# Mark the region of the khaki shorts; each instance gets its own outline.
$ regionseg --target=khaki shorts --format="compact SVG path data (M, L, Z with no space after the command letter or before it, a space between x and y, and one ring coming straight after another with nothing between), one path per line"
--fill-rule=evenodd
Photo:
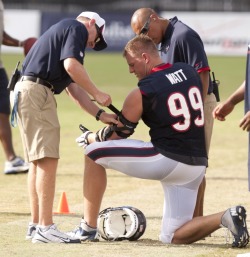
M25 159L29 162L37 160L46 157L55 158L59 158L60 129L60 126L57 114L57 104L54 95L47 87L30 81L25 81L16 83L15 94L19 91L18 100L18 113L17 118L23 144Z
M204 103L204 108L205 126L205 138L206 144L207 154L209 154L209 152L211 141L213 127L214 121L214 117L213 119L212 113L217 104L215 96L212 92L209 96L208 94L207 96Z

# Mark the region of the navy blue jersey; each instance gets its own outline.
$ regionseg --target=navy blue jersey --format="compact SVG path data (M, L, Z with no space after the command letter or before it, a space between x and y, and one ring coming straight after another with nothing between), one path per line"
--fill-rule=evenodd
M199 76L195 69L189 65L182 63L176 63L172 65L168 64L153 69L151 74L139 81L138 85L142 95L143 109L142 119L146 125L150 128L150 135L152 143L161 153L170 158L192 165L207 165L207 156L205 144L204 127L204 117L202 95L202 88Z
M26 57L24 61L21 73L22 75L38 77L49 82L54 86L56 95L60 93L72 82L72 80L64 68L63 63L64 59L69 58L76 58L82 65L84 57L86 45L88 38L88 32L84 25L75 19L65 19L52 26L39 38Z
M206 53L204 47L203 43L198 33L188 26L180 21L179 21L177 17L173 17L170 21L162 41L160 45L160 53L162 60L166 63L170 63L172 64L178 62L183 62L188 64L192 66L199 72L210 70ZM208 91L209 95L212 91L212 85L211 80Z

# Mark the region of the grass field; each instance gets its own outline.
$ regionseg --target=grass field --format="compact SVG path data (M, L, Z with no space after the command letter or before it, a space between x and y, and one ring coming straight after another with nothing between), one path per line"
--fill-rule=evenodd
M111 242L87 243L79 245L34 245L24 239L30 216L26 184L27 174L6 176L0 173L0 229L1 237L0 242L1 256L41 256L45 257L52 256L89 256L130 257L134 256L183 257L208 257L212 256L225 257L233 257L241 253L250 252L250 245L245 249L232 249L225 239L226 230L220 229L209 237L191 245L169 246L158 242L158 236L160 227L163 198L161 186L158 182L142 180L125 176L109 169L108 174L108 184L103 203L102 208L113 206L132 205L143 211L147 218L147 229L142 238L136 242ZM207 185L204 212L208 214L222 210L237 204L243 204L250 210L249 195L247 185L247 133L240 130L238 126L240 120L243 115L243 104L239 104L225 122L215 121L209 163L209 167L207 171ZM72 229L79 223L83 208L82 199L83 150L76 145L75 140L81 133L77 126L81 123L92 129L96 129L102 126L94 118L83 112L64 94L57 96L59 117L61 124L61 157L58 170L54 208L56 211L62 191L66 192L70 211L70 215L55 215L54 220L60 229L67 231ZM86 58L86 66L93 80L102 90L107 92L112 96L114 105L121 109L123 99L130 90L136 86L136 78L128 73L128 69L125 61L120 54L88 54ZM244 57L215 57L209 56L209 63L221 83L220 88L221 100L223 100L240 85L245 75L245 65L246 61ZM3 55L3 61L10 75L18 60L22 60L22 56ZM140 124L132 138L148 140L148 132L144 124ZM17 154L23 155L18 128L13 130L13 140ZM4 158L2 148L0 148L0 164L3 168ZM247 221L250 227L250 217Z

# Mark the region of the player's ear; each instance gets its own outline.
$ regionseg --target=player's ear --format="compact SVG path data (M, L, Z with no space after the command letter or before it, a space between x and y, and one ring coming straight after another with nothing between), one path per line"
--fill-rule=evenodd
M148 61L149 63L149 55L146 53L142 53L142 57L147 65Z
M88 22L88 26L89 28L95 25L95 21L96 23L95 19L90 19Z
M158 17L156 14L151 14L150 16L151 22L154 21L155 22L156 21L157 22L159 18Z

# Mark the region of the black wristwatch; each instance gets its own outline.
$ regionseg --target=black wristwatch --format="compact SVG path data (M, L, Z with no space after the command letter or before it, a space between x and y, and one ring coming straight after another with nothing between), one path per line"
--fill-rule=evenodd
M100 119L101 112L102 113L106 111L102 109L101 109L97 112L96 116L95 116L97 121L101 120Z

